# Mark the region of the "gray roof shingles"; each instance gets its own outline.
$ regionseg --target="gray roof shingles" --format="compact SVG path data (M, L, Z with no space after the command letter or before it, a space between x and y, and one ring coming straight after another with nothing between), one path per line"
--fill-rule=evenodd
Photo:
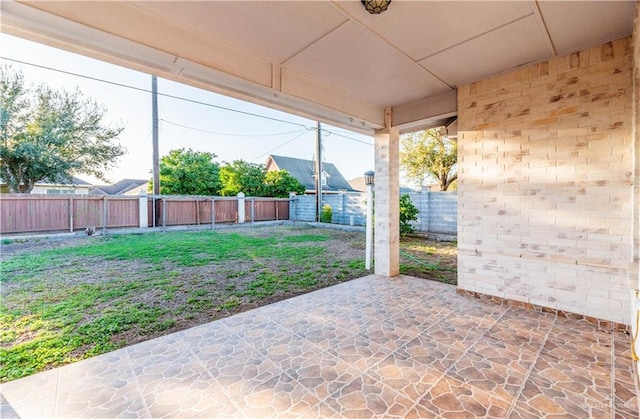
M271 155L270 157L273 161L279 170L285 170L305 186L305 190L315 190L314 182L315 164L314 160L307 160L283 156ZM326 188L323 188L324 191L344 191L353 192L355 191L338 170L332 163L323 162L322 167L323 171L329 175Z
M143 185L149 181L145 179L123 179L111 185L98 185L93 188L90 192L90 194L95 195L120 195L125 193L130 190Z

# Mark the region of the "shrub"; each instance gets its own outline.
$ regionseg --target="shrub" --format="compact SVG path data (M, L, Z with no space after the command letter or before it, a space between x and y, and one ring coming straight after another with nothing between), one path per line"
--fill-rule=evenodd
M403 236L414 232L414 227L409 223L412 221L417 221L417 217L418 211L417 207L412 203L410 196L405 194L400 197L400 212L399 216L400 222L400 235Z
M322 208L322 212L320 217L320 221L326 223L331 223L332 219L332 208L329 204L325 204Z

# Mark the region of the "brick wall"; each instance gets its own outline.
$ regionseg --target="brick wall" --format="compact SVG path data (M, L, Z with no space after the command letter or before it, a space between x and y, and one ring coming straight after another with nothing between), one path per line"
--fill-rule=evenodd
M634 214L633 218L635 223L634 228L634 259L631 267L632 283L635 282L635 289L640 289L640 187L640 0L636 4L636 13L634 21L633 50L634 64L633 71L634 97L632 102L635 132L635 163L634 186Z
M459 134L458 282L460 288L628 324L630 320L629 297L630 282L628 273L633 251L633 211L632 68L632 51L630 39L626 38L458 88Z
M634 211L633 215L634 223L634 253L633 262L630 267L630 275L632 288L636 290L640 288L640 1L636 1L636 5L633 35L633 62L634 60L633 72L634 94L632 103L635 132L634 140L635 142L635 163L634 186ZM632 305L631 314L631 321L633 337L637 336L638 332L635 321L640 314L636 308ZM640 362L636 360L636 369L637 379L640 379ZM636 340L634 342L636 353L640 353L640 341Z

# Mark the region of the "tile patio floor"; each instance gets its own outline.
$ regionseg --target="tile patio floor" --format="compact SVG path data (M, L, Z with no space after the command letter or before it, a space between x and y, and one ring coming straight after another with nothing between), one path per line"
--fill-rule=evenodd
M638 418L638 408L627 334L602 330L589 323L458 295L453 286L407 277L392 279L369 276L146 342L2 385L2 417L278 417L540 417L547 414L565 417Z

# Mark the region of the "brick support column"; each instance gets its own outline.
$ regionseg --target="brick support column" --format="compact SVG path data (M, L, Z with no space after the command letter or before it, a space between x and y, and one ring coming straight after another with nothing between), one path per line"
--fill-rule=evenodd
M391 126L391 110L387 108L386 113L387 128L375 131L375 191L374 262L374 270L376 274L392 277L399 275L399 131Z
M640 289L640 181L640 80L640 1L637 1L633 33L633 91L632 110L633 114L632 121L632 132L634 147L634 186L633 209L633 235L634 249L633 262L630 267L631 283L631 288Z
M634 349L637 355L640 351L640 343L638 339L634 339L639 333L636 326L636 319L639 314L637 305L638 297L635 290L640 289L640 102L640 1L636 1L636 7L632 39L633 53L633 83L632 106L632 136L634 164L633 211L633 257L632 262L629 267L631 301L630 308L630 322L632 334L632 345L635 345ZM640 379L640 362L635 360L636 368L636 379Z

